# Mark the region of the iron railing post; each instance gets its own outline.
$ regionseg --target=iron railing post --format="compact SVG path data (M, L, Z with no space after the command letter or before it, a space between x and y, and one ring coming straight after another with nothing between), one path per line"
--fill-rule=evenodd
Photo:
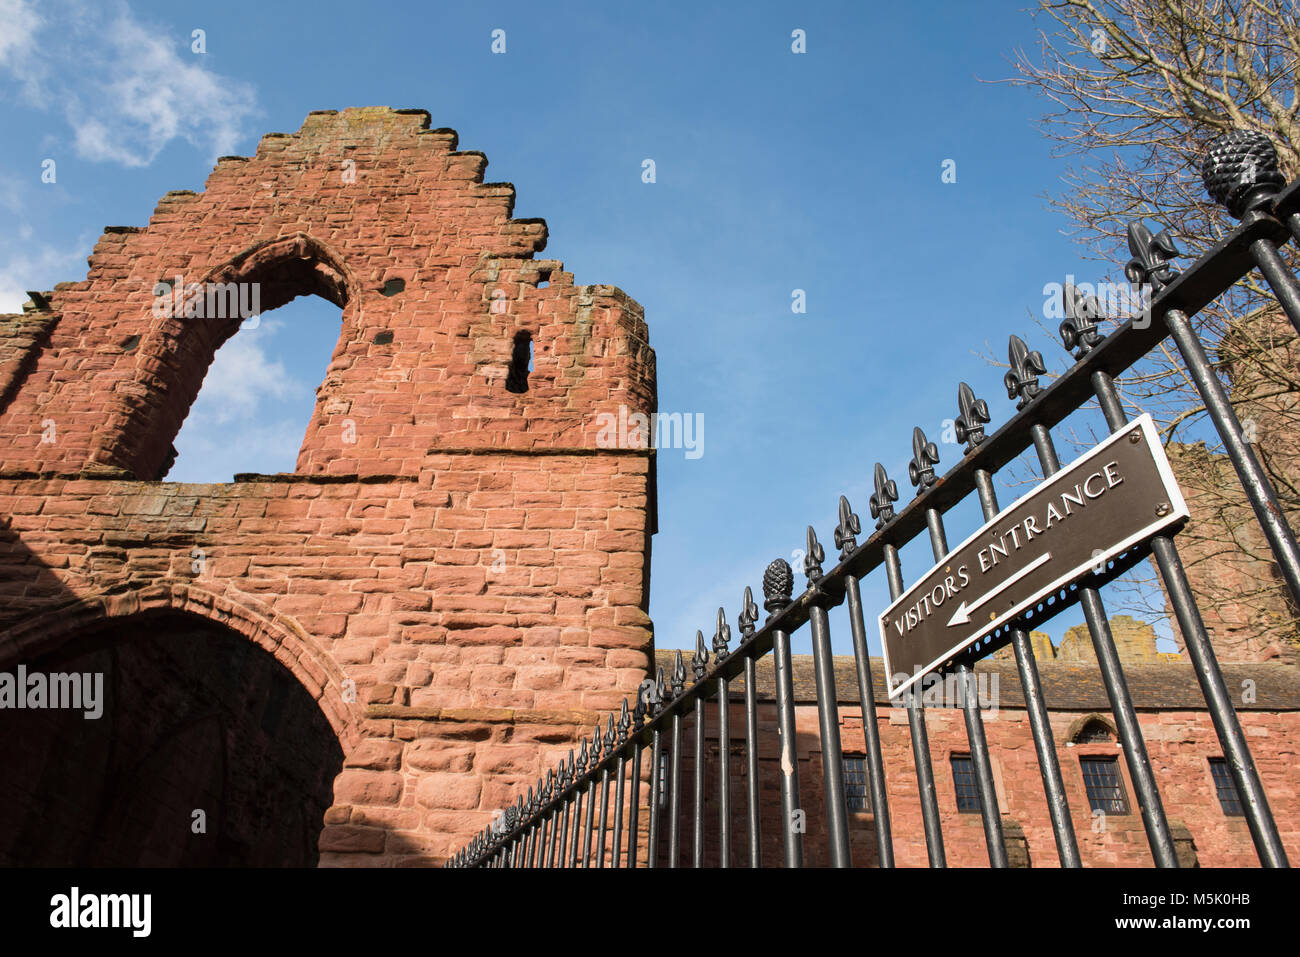
M672 716L672 739L670 751L669 828L669 859L668 866L675 869L679 866L680 844L680 787L682 728L682 709L677 707ZM671 690L674 701L683 694L685 678L684 663L680 651L677 654L672 679Z
M716 681L716 692L718 707L718 767L719 793L719 867L730 868L731 799L730 769L730 704L728 679L720 674ZM720 666L729 656L730 626L726 623L724 610L719 607L713 645L714 660Z
M877 844L878 864L882 869L895 867L890 815L874 694L874 684L867 645L860 587L856 576L846 574L846 592L862 715L872 813Z
M920 800L930 866L936 868L947 867L926 725L924 705L912 689L904 694L904 706L907 711L909 729L918 784L918 795ZM901 574L901 563L894 545L885 545L885 559L891 599L897 599L904 591Z
M782 814L782 830L785 867L798 868L803 866L802 836L803 828L803 811L800 804L798 777L798 760L790 637L784 630L773 628L773 656L778 727L780 791ZM773 617L789 604L793 586L793 578L789 564L782 559L776 559L766 569L763 581L766 608Z
M704 694L698 694L695 701L695 716L694 725L695 749L693 773L693 827L692 866L697 869L704 866L704 824L706 728ZM696 687L702 684L707 667L708 653L704 645L702 632L697 630L696 641L696 652L691 662Z
M1096 588L1081 584L1077 592L1111 704L1123 750L1137 796L1153 859L1158 867L1175 868L1179 866L1171 835L1140 726L1115 645L1104 606ZM1044 479L1060 470L1060 464L1048 430L1040 424L1034 424L1032 432Z
M1082 863L1035 657L1029 638L1023 628L1012 628L1012 641L1027 714L1029 720L1060 865L1066 868L1079 868ZM958 387L959 416L954 420L955 434L958 443L964 443L968 455L985 440L985 426L990 420L987 406L964 381ZM990 472L978 468L973 471L973 478L984 519L991 520L1000 511Z
M1242 802L1244 813L1262 865L1270 867L1287 867L1288 860L1250 751L1232 703L1216 657L1174 542L1168 536L1158 536L1151 541L1152 550L1204 696L1219 740ZM1124 427L1129 422L1111 377L1099 370L1093 373L1092 380L1103 414L1112 433Z
M974 673L965 662L959 662L956 667L972 763L980 796L980 808L990 866L1004 869L1008 864L999 806L994 783L989 752L977 695L977 684ZM913 433L913 458L909 465L909 476L919 495L923 495L936 481L935 468L939 462L937 446L929 441L921 428L915 427ZM942 562L949 551L942 517L936 508L926 508L925 515L935 563Z
M877 861L879 867L892 868L894 863L889 811L875 702L874 685L865 631L865 625L858 576L845 572L844 580L853 646L865 745L871 804L877 847ZM841 561L847 559L857 548L856 536L861 533L860 519L853 511L846 497L841 495L839 501L839 521L834 534L835 546L839 548Z
M1188 370L1237 473L1294 601L1300 606L1300 552L1272 486L1253 451L1243 438L1242 428L1227 396L1185 314L1176 308L1165 313L1165 322L1187 366Z
M1266 134L1255 130L1233 129L1218 137L1207 146L1202 166L1202 180L1211 197L1245 225L1260 219L1273 221L1268 211L1285 181L1279 169L1276 149ZM1250 243L1250 256L1265 278L1293 327L1300 333L1300 284L1287 269L1278 251L1278 246L1271 238L1261 237Z
M840 868L851 867L842 749L840 735L837 695L827 609L834 603L822 584L824 552L812 526L808 526L804 571L813 594L809 609L809 613L823 771L823 784L831 867Z
M753 637L759 613L758 605L754 602L751 588L746 586L738 621L742 634L742 648L744 672L744 698L746 722L746 777L748 828L749 861L751 869L761 867L760 816L758 778L758 729L755 662L752 649L744 647Z
M655 685L650 691L651 713L654 720L653 724L651 752L649 823L646 850L647 868L656 868L659 843L660 815L660 802L664 787L661 771L662 753L661 723L657 720L663 699L663 690L665 686L661 667Z

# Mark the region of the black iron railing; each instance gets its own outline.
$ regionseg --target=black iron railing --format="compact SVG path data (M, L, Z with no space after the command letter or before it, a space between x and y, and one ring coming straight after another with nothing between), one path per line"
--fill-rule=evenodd
M1277 251L1300 234L1300 180L1284 188L1274 150L1263 135L1237 130L1211 143L1202 172L1209 194L1241 222L1235 230L1180 274L1170 262L1179 253L1167 232L1153 235L1140 221L1129 227L1128 280L1154 290L1148 314L1125 321L1105 337L1096 323L1105 317L1096 300L1066 286L1061 337L1077 362L1046 388L1039 388L1043 357L1012 335L1005 386L1018 411L1004 426L987 436L988 408L965 382L958 386L957 440L966 447L963 459L939 480L937 448L916 428L909 472L917 497L897 512L898 488L878 463L869 506L876 530L861 544L861 520L842 496L834 538L839 564L823 572L824 549L810 526L803 569L808 585L796 598L790 565L778 558L763 573L765 623L747 587L739 617L740 643L731 649L731 631L720 608L711 650L698 632L690 687L680 651L671 674L643 681L634 702L558 766L448 862L453 867L585 867L657 865L666 836L668 866L682 860L683 732L689 714L695 737L692 766L692 864L704 867L707 827L723 867L734 859L729 681L744 678L747 863L760 867L759 727L754 665L770 652L774 658L783 865L803 864L790 635L807 624L812 636L830 864L852 865L827 609L848 602L879 866L894 866L893 842L859 580L884 565L892 601L905 591L899 548L925 532L937 561L949 553L942 516L974 491L987 520L999 512L992 476L1032 447L1044 478L1061 469L1050 429L1095 399L1112 433L1129 423L1113 381L1169 337L1177 347L1266 537L1291 596L1300 606L1300 548L1189 318L1258 267L1290 322L1300 333L1300 285ZM1166 530L1063 589L1052 610L1081 604L1156 866L1177 867L1174 844L1100 593L1102 585L1153 555L1201 688L1262 865L1278 868L1289 862L1175 544ZM1078 868L1081 860L1034 655L1022 620L999 629L946 663L963 688L962 704L991 866L1008 866L1005 843L972 666L976 660L1009 643L1015 654L1060 864ZM904 692L929 862L941 868L946 862L923 706L915 692ZM647 849L639 849L643 754L650 751ZM713 705L722 743L712 769L705 760L705 731ZM706 822L707 793L716 786L718 818ZM608 817L611 778L615 789L612 826Z

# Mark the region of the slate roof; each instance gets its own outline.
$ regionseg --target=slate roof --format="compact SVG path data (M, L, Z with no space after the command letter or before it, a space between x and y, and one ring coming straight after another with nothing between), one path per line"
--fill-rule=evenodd
M1238 711L1300 711L1300 667L1278 663L1220 663L1224 679ZM1137 710L1207 710L1192 664L1181 662L1124 664L1124 673ZM1051 661L1037 662L1046 702L1050 710L1108 711L1111 707L1096 663ZM987 659L976 664L976 673L998 673L999 708L1025 708L1016 662ZM850 655L834 657L838 702L856 704L859 700L855 661ZM793 656L794 691L796 703L816 703L812 656ZM770 653L757 663L757 687L759 700L774 700L773 660ZM885 688L883 660L875 656L871 660L875 702L879 705L890 704ZM670 674L677 650L657 650L656 662ZM1254 702L1242 702L1240 693L1246 680L1254 681ZM743 693L743 679L736 679L731 686L732 694Z

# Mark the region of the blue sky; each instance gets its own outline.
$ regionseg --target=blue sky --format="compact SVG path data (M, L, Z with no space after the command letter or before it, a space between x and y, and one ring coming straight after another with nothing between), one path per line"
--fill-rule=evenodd
M491 162L486 179L517 185L516 217L545 217L551 234L544 256L563 260L577 283L614 283L643 304L658 362L660 411L704 416L703 455L665 448L659 455L659 534L654 538L651 611L659 647L690 647L697 627L710 634L719 603L734 625L741 593L774 557L797 559L807 523L816 525L831 564L838 495L847 494L867 527L872 464L883 461L906 499L912 425L939 441L963 378L991 405L995 427L1012 411L987 352L1004 356L1007 334L1018 331L1059 370L1065 353L1041 328L1045 283L1106 277L1063 235L1068 224L1045 203L1067 169L1032 123L1047 104L1007 82L1015 49L1037 50L1036 25L1020 0L1010 2L658 4L649 7L595 3L193 3L0 0L0 115L9 133L0 148L0 311L17 311L28 290L85 277L85 257L106 225L143 225L163 192L201 188L218 154L251 154L263 132L295 132L310 110L372 105L423 108ZM278 309L224 345L179 438L173 481L228 481L235 471L290 471L338 332L339 310L313 298ZM973 502L947 522L954 545L979 524ZM902 552L908 582L931 564L927 542ZM869 610L887 601L881 576L863 582ZM837 651L850 648L840 615L831 618ZM1081 620L1076 609L1050 624L1053 636ZM940 444L941 473L959 457L957 446ZM506 54L490 52L494 29L506 30ZM791 311L795 289L805 290L807 312ZM806 31L806 53L791 50L795 29ZM656 182L641 181L646 158L655 161ZM942 182L944 161L955 162L956 182ZM56 182L41 181L47 159L56 163ZM202 30L206 53L192 52L194 30Z

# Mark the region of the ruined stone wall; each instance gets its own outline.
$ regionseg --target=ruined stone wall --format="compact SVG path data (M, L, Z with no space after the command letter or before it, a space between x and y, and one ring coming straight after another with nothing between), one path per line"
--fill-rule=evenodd
M456 150L456 133L430 129L426 112L370 108L311 114L297 134L268 134L252 158L223 157L201 193L168 193L145 228L112 227L97 244L86 279L34 297L28 312L0 326L0 668L43 655L82 632L166 610L229 626L283 663L317 702L345 753L320 845L324 863L434 863L459 846L526 782L644 677L653 643L647 608L649 539L654 527L653 458L647 449L601 449L597 437L601 412L655 411L654 359L640 307L613 286L577 286L559 262L532 259L546 242L544 222L512 219L513 186L483 183L484 156ZM342 306L342 330L292 475L250 476L219 486L156 482L215 351L238 328L239 319L156 315L159 282L258 283L263 311L307 293ZM533 367L520 390L518 356L532 343Z
M1210 452L1203 443L1168 445L1171 464L1191 511L1191 520L1177 538L1180 554L1218 658L1225 661L1283 661L1300 665L1300 625L1293 602L1228 456ZM1300 526L1300 351L1293 329L1278 310L1272 308L1237 322L1220 344L1217 355L1231 383L1231 399L1243 429L1242 439L1250 444L1274 486L1285 516L1293 529ZM1182 649L1184 640L1168 606L1175 639Z
M1114 615L1108 622L1116 649L1121 661L1128 663L1138 663L1181 660L1180 654L1158 651L1154 628L1149 624L1127 615ZM1030 644L1037 661L1096 662L1096 655L1087 624L1066 628L1059 646L1053 645L1050 635L1039 631L1029 632ZM1008 643L993 654L994 659L1011 661L1015 659L1014 648Z

